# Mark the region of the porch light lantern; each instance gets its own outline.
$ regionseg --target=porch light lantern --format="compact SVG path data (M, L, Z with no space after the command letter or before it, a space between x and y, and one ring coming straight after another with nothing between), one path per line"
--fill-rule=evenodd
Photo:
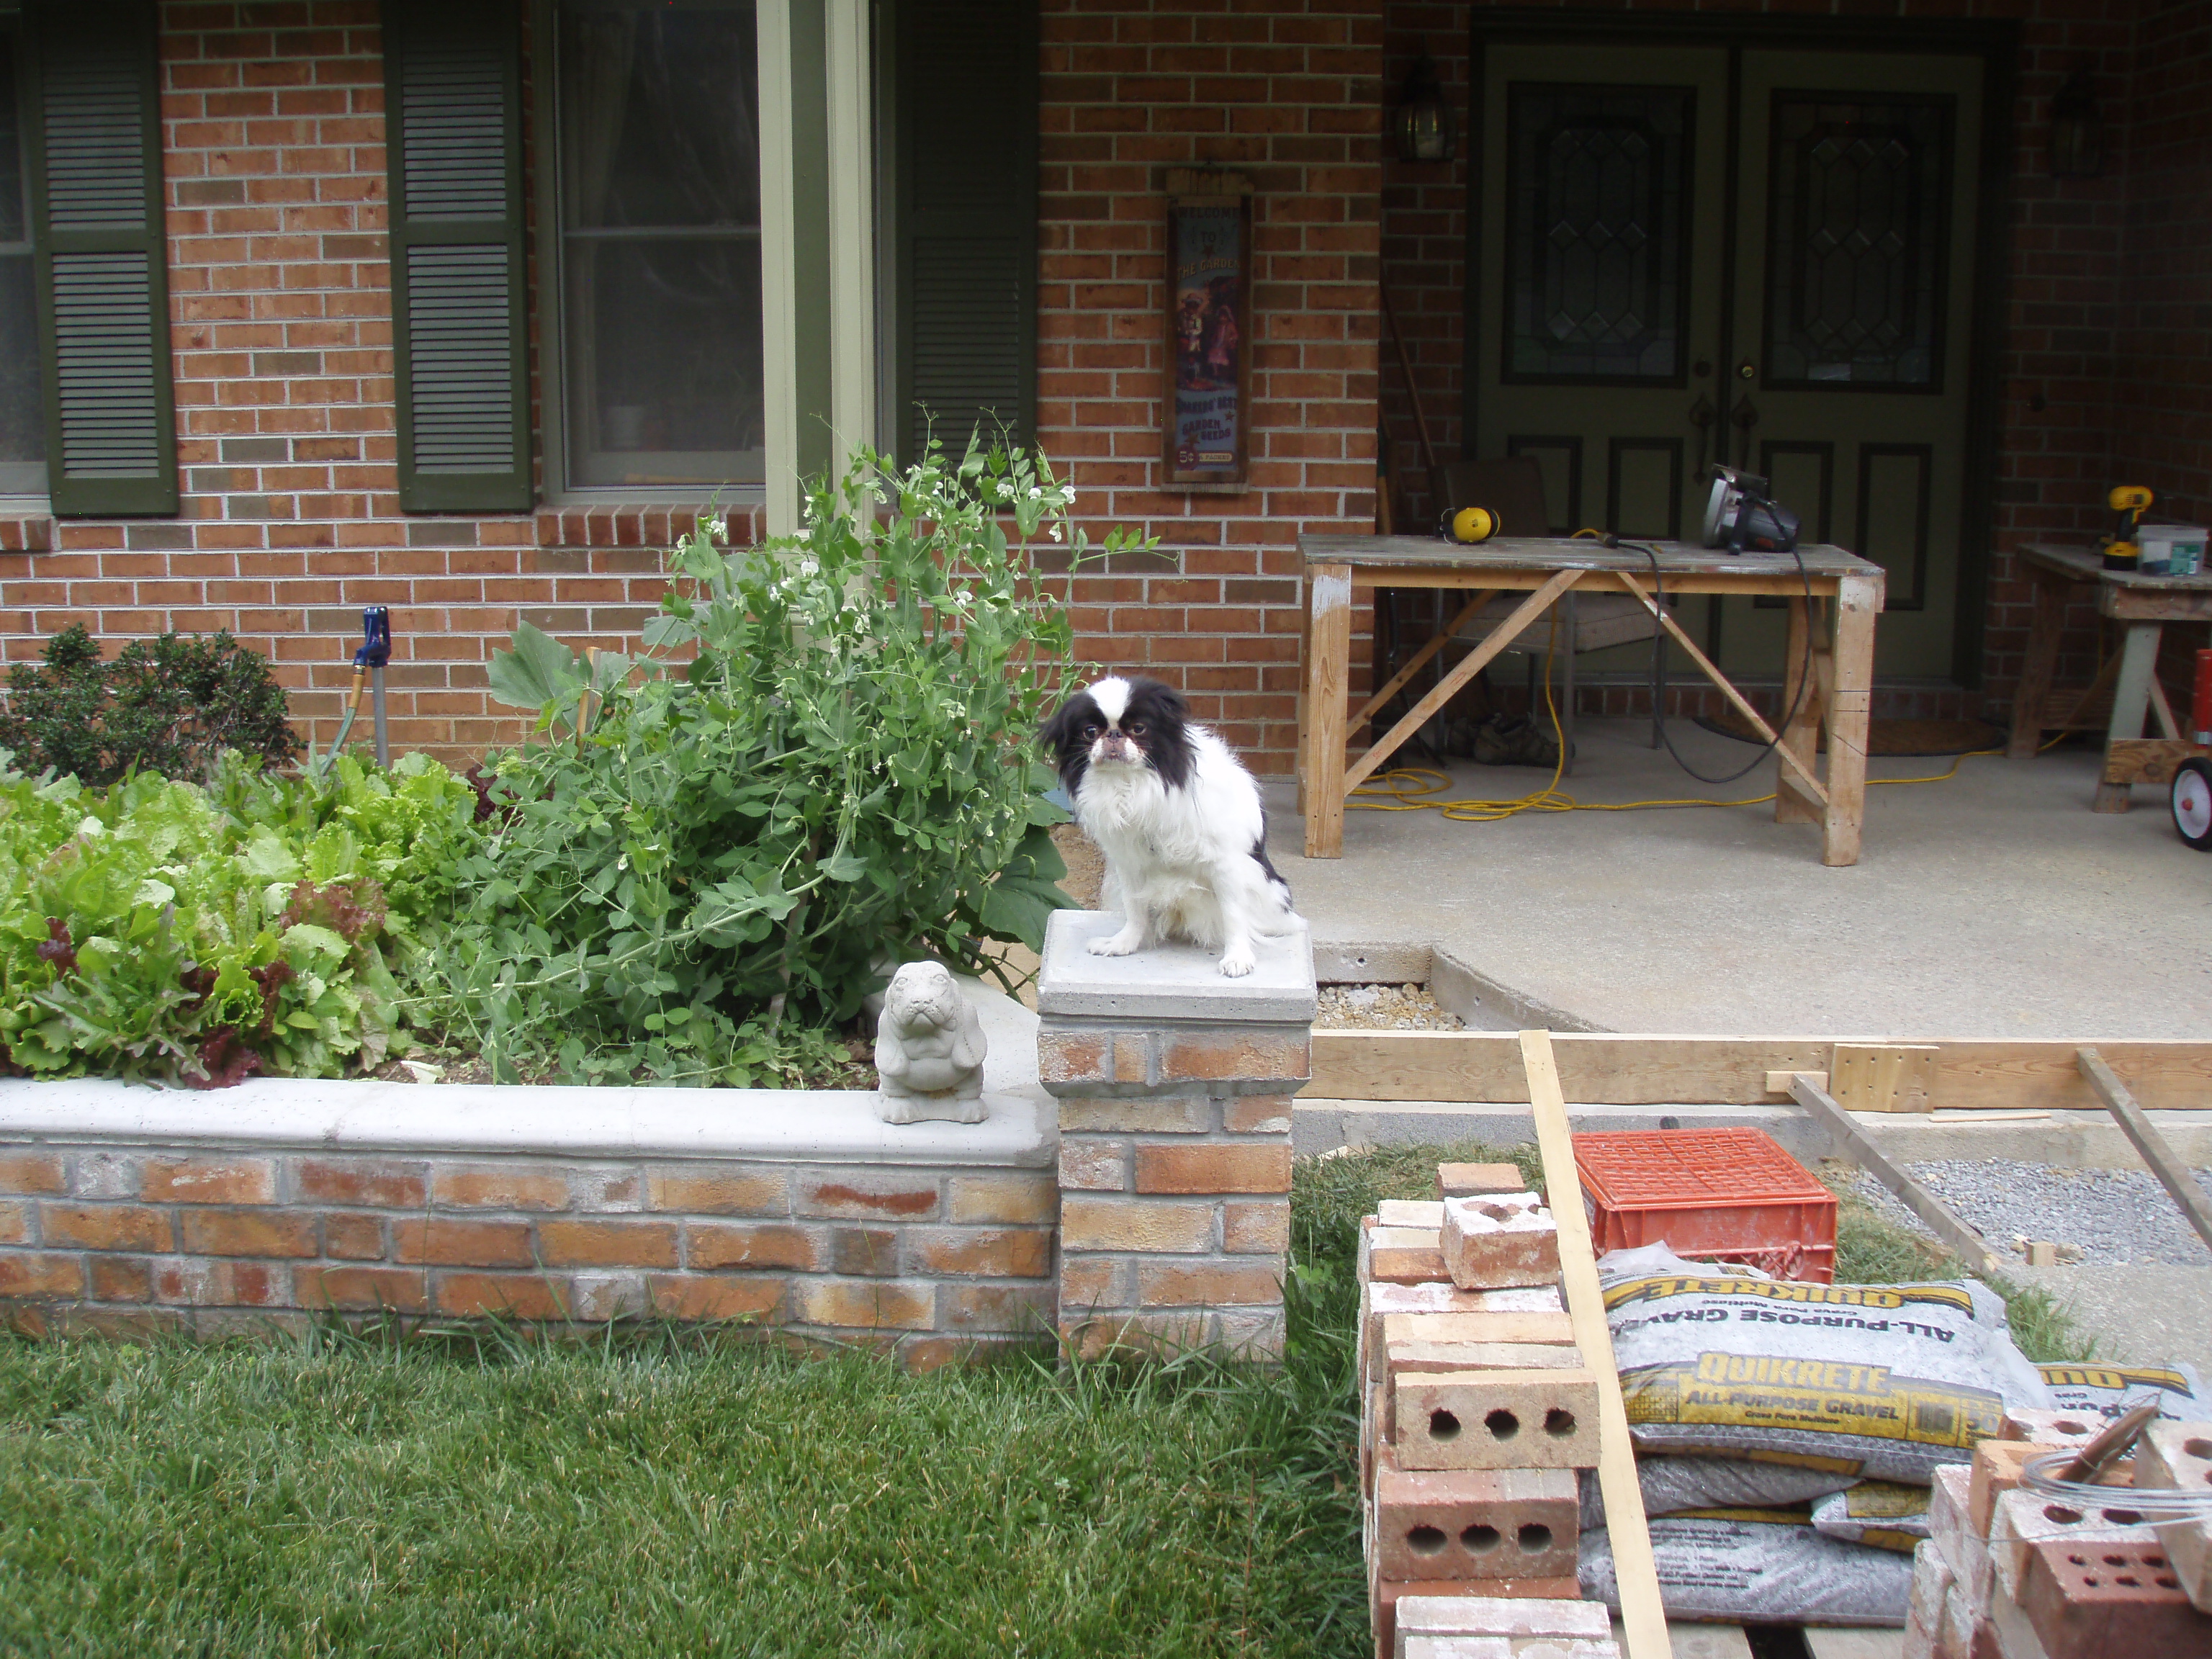
M2051 98L2049 143L2051 173L2055 177L2088 179L2101 175L2105 145L2104 125L2087 70L2076 70Z
M1455 114L1440 86L1433 60L1425 49L1409 70L1392 122L1401 159L1411 162L1449 161L1456 156L1457 130Z

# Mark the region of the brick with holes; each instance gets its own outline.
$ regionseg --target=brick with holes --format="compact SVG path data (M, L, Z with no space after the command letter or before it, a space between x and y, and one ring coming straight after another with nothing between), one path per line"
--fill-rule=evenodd
M2139 1487L2172 1488L2203 1493L2212 1502L2212 1422L2158 1422L2151 1424L2136 1449ZM2197 1610L2212 1614L2212 1510L2192 1517L2155 1520L2153 1524L2169 1556L2181 1588Z
M1376 1571L1388 1579L1476 1579L1571 1576L1575 1572L1579 1504L1577 1478L1570 1468L1415 1470L1401 1468L1391 1448L1376 1452L1374 1491Z
M2144 1659L2203 1659L2212 1655L2212 1617L2195 1608L2181 1589L2161 1541L2091 1542L2081 1540L2040 1540L2026 1551L2017 1605L2049 1659L2119 1659L2119 1656L2142 1656ZM2001 1621L2001 1633L2008 1633L2008 1621Z
M2160 1542L2139 1510L2118 1503L2079 1507L2021 1488L2002 1494L1995 1507L1990 1540L1994 1583L1993 1601L2020 1600L2023 1578L2034 1547L2045 1542L2099 1547L2158 1546Z
M1597 1460L1597 1384L1590 1370L1582 1369L1492 1370L1413 1375L1392 1378L1392 1438L1401 1468L1410 1469L1577 1468L1595 1467Z
M2102 1418L2088 1413L2017 1407L2007 1408L1999 1437L2006 1441L2030 1442L2051 1448L2087 1443L2108 1425Z
M1526 1192L1444 1200L1440 1244L1445 1267L1453 1283L1465 1289L1492 1289L1546 1285L1555 1282L1560 1271L1556 1221L1536 1194Z

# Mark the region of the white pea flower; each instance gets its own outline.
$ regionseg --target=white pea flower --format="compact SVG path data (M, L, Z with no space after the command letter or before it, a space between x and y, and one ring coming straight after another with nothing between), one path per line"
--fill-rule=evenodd
M1071 483L1062 486L1062 494L1064 502L1072 504L1076 498L1076 490L1073 485Z
M1042 492L1040 487L1032 484L1028 493L1030 500L1036 500L1042 497Z
M1050 529L1051 538L1057 542L1062 540L1062 532L1060 526L1054 525Z
M817 574L820 568L817 561L811 557L800 560L798 568L802 576L810 577Z

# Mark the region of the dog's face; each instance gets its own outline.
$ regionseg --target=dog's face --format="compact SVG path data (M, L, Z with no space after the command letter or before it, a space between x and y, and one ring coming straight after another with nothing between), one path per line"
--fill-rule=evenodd
M1148 769L1158 775L1163 784L1172 788L1187 783L1192 764L1186 726L1188 706L1177 692L1155 679L1109 676L1073 696L1045 726L1041 735L1045 749L1054 756L1064 787L1074 796L1090 769Z

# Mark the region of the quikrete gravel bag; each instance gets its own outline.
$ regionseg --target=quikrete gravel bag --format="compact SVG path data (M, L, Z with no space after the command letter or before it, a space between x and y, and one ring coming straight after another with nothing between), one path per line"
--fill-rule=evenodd
M1975 1443L1998 1434L2006 1407L2048 1408L2049 1390L2008 1337L2002 1298L1972 1281L1862 1285L1766 1280L1702 1269L1658 1246L1611 1254L1598 1264L1631 1432L1640 1451L1765 1458L1862 1476L1927 1485L1938 1465L1968 1461Z
M1646 1516L1660 1516L1689 1510L1784 1507L1840 1492L1856 1482L1856 1475L1754 1459L1650 1455L1638 1458L1638 1481ZM1580 1492L1580 1524L1588 1530L1606 1525L1600 1485L1595 1469L1582 1472Z
M1927 1486L1869 1480L1845 1491L1815 1500L1811 1510L1812 1524L1822 1535L1910 1555L1919 1541L1930 1536L1931 1487Z
M1669 1620L1700 1620L1829 1626L1901 1626L1905 1622L1912 1577L1911 1557L1826 1537L1799 1518L1742 1516L1657 1517L1648 1525L1663 1604ZM1578 1542L1578 1587L1583 1598L1620 1607L1609 1534L1602 1530L1583 1533Z
M2203 1420L2212 1411L2194 1370L2185 1364L2144 1367L2124 1367L2094 1364L2046 1364L2036 1367L2051 1395L2054 1409L2114 1419L2154 1394L2159 1398L2162 1417L2172 1420Z

